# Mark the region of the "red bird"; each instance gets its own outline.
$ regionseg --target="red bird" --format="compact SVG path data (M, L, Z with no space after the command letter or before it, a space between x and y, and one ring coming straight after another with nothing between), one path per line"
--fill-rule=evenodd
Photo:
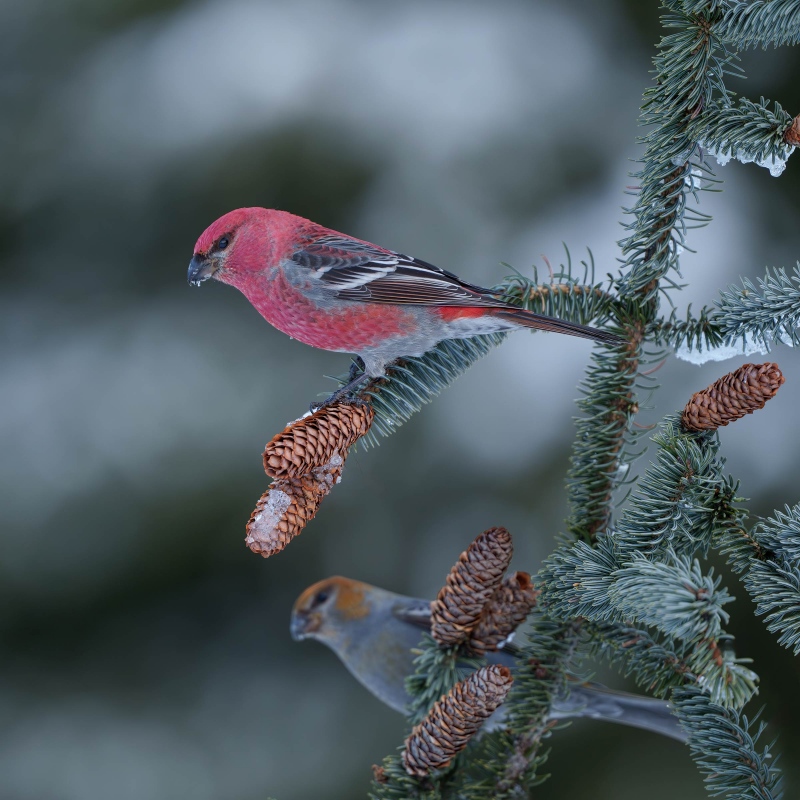
M241 208L227 213L207 228L197 241L188 272L188 281L195 286L212 277L239 289L270 324L299 341L321 349L359 354L364 363L364 373L344 390L362 379L383 376L386 366L398 358L423 355L441 341L522 328L549 330L588 338L608 344L618 344L621 339L605 331L526 311L505 303L494 292L470 284L433 265L329 229L287 212L261 208Z

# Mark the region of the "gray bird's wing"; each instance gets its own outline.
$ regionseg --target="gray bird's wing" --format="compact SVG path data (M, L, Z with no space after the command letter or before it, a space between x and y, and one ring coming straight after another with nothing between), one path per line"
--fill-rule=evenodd
M416 598L396 605L392 609L392 614L400 621L418 628L422 632L431 633L431 622L430 601ZM487 662L491 664L500 664L511 667L515 666L516 658L521 652L512 642L507 642L501 649L495 652L487 653Z

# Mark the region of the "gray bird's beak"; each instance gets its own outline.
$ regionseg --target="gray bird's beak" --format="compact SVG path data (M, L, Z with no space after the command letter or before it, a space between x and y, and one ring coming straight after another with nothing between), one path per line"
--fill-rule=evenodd
M203 282L214 276L219 267L210 259L206 256L201 254L195 254L191 260L189 265L187 278L190 285L199 286Z
M300 641L306 638L308 634L311 620L310 616L307 612L295 611L292 615L290 625L290 632L291 636L294 641Z

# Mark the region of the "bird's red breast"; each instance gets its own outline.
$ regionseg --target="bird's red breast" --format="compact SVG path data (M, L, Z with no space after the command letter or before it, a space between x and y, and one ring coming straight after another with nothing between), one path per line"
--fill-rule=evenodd
M334 308L323 308L290 283L279 271L268 281L263 278L244 290L251 303L268 322L291 337L317 348L350 352L359 352L393 337L411 334L417 329L417 321L413 311L401 307L381 306L367 303L343 302Z

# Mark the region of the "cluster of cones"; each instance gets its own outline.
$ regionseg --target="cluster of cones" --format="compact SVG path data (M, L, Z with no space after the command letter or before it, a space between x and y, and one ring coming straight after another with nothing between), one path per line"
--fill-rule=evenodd
M274 480L259 500L247 524L245 542L252 551L268 557L284 549L316 514L323 499L340 480L349 448L369 431L374 415L373 409L367 404L334 403L326 406L290 424L267 444L263 456L264 470Z
M495 527L481 533L461 556L449 572L444 586L431 606L432 636L441 647L461 647L465 652L481 655L502 647L535 606L539 592L533 588L529 573L517 572L505 577L513 552L512 537L505 528ZM453 757L464 748L483 723L502 703L511 687L513 680L510 670L502 665L488 665L471 674L435 703L423 721L413 729L405 744L403 763L408 773L416 777L422 777L449 764Z

